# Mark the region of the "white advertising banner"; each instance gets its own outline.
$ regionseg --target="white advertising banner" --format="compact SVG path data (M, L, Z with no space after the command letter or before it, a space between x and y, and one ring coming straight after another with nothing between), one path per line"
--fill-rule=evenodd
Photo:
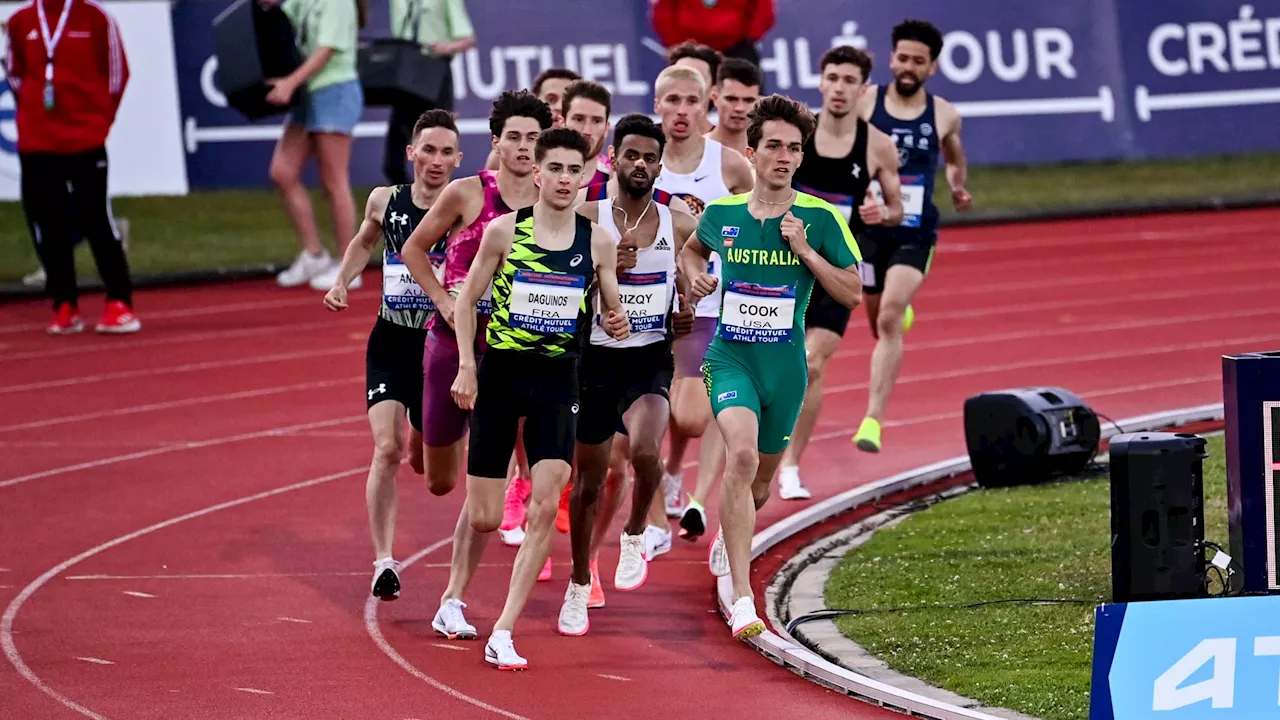
M109 160L109 194L114 196L161 195L185 195L188 190L184 153L182 143L170 3L166 0L131 0L120 2L109 0L101 3L114 18L119 26L131 75L116 120L107 141ZM20 196L20 173L16 142L15 101L0 62L0 200L17 200ZM29 2L0 2L0 24L4 21ZM0 57L7 53L8 36L0 33Z

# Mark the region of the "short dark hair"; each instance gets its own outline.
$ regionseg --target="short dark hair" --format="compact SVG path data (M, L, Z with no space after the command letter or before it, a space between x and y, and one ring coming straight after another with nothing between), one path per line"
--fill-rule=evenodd
M763 75L759 67L747 60L741 58L731 57L725 59L720 65L714 77L716 85L721 85L726 79L731 79L749 87L763 87Z
M506 121L512 117L529 117L537 120L541 128L545 130L554 123L554 117L550 107L533 93L526 90L510 90L504 92L494 101L489 120L492 137L501 137Z
M748 115L749 123L746 133L749 148L757 149L763 134L763 127L766 122L773 120L785 122L794 126L801 132L802 141L807 141L814 131L816 124L814 116L806 106L786 96L776 93L758 101Z
M535 79L531 90L536 95L540 95L543 84L547 81L555 79L573 81L581 80L581 76L576 72L567 68L553 67L542 71Z
M624 139L631 135L637 135L653 139L658 143L659 155L663 153L665 147L666 137L661 127L645 114L637 113L632 113L621 118L616 126L612 143L615 149L620 148Z
M568 86L562 100L561 115L567 118L571 102L577 98L584 98L601 104L605 109L606 119L611 111L611 94L609 90L599 83L579 79Z
M918 41L924 44L929 48L932 60L936 60L944 47L943 37L938 28L931 23L921 20L907 19L892 29L892 41L894 48L902 40Z
M711 77L714 83L718 75L719 68L723 60L723 55L709 46L690 41L686 41L672 48L668 55L668 65L674 65L679 59L690 58L701 60L708 64Z
M416 139L422 131L437 127L453 131L455 134L459 134L454 114L443 109L433 108L422 113L415 122L411 137Z
M847 44L831 48L822 55L820 62L820 72L825 70L828 65L851 64L857 66L862 72L862 79L864 83L869 80L873 66L872 57L865 51Z
M590 146L585 137L576 131L566 128L561 127L546 129L539 135L535 147L535 162L540 164L550 150L563 148L580 152L585 162L590 152Z

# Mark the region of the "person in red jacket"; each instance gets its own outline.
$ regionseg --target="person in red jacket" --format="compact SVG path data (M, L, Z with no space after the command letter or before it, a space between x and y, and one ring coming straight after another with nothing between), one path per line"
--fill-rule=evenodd
M651 21L660 42L668 49L686 41L693 41L710 47L726 57L738 57L759 66L761 58L755 45L772 27L775 21L774 0L652 0Z
M107 188L108 162L105 145L130 74L118 26L99 4L86 0L34 0L12 15L7 24L8 41L7 74L16 102L17 142L21 174L21 198L28 225L47 276L46 290L52 297L56 317L47 330L52 334L77 333L84 328L78 309L78 293L72 241L72 217L88 240L106 290L106 305L96 331L103 333L132 333L142 326L132 310L132 282L119 233L114 224Z

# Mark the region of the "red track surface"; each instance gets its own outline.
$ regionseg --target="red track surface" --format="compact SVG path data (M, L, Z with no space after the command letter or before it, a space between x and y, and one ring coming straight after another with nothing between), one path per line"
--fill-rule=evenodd
M447 643L429 629L447 574L450 537L463 494L432 498L407 467L402 470L396 556L420 558L405 571L402 600L366 606L372 557L364 501L364 482L371 450L362 397L363 351L376 306L374 292L357 291L351 311L336 317L323 309L319 295L256 283L140 292L136 302L146 327L140 336L49 338L40 333L49 313L41 301L0 308L0 606L7 606L0 688L6 716L25 718L406 718L663 716L684 711L711 718L899 718L802 680L734 641L714 610L713 582L705 567L706 543L682 543L653 563L648 584L631 594L610 590L617 542L601 558L609 607L593 612L591 632L581 639L558 636L554 622L567 580L568 536L556 537L554 579L538 585L515 635L531 671L499 674L482 660L483 641ZM1220 355L1280 347L1280 258L1274 254L1278 210L948 230L923 292L878 457L857 453L849 441L864 410L870 339L859 313L828 379L829 400L801 471L816 500L894 472L963 453L962 401L985 390L1041 384L1065 386L1112 418L1221 400ZM514 550L493 542L470 592L468 616L485 637L501 607ZM761 512L761 527L805 505L775 500ZM89 298L83 308L94 320L101 300Z

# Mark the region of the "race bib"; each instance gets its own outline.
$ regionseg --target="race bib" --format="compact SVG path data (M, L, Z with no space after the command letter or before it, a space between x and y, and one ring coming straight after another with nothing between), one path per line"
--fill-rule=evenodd
M900 176L900 186L904 213L901 227L920 227L924 209L925 190L922 179L918 176ZM877 180L873 180L869 186L878 204L885 205L881 184Z
M730 280L724 290L719 335L726 340L742 342L783 343L791 341L796 299L794 285L772 286Z
M405 265L399 253L388 254L383 266L383 296L388 309L395 311L408 310L425 310L432 311L436 308L432 300L414 279ZM443 282L445 255L441 253L431 253L427 254L432 264L433 272L439 282Z
M509 311L511 327L543 334L570 333L574 331L585 293L586 277L557 273L543 273L525 270L517 270L514 276Z
M662 272L637 274L627 273L618 274L618 281L620 300L629 320L632 333L664 330L667 312L666 293L667 272ZM597 310L597 323L603 325L601 313Z

